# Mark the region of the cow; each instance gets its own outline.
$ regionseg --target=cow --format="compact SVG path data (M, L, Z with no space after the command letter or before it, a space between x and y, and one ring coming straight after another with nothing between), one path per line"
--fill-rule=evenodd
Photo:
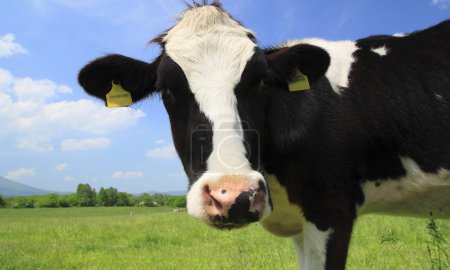
M301 269L344 269L353 226L357 217L364 214L377 213L444 218L450 217L450 20L427 29L403 35L390 36L386 35L372 36L354 41L329 41L317 38L297 40L266 48L260 47L253 33L225 11L219 1L192 3L178 18L177 24L152 40L161 47L161 54L150 63L115 54L93 60L80 70L77 80L87 93L104 100L114 84L128 92L134 103L153 95L161 97L169 117L174 144L189 181L187 200L188 213L217 229L236 229L256 221L274 235L292 237Z

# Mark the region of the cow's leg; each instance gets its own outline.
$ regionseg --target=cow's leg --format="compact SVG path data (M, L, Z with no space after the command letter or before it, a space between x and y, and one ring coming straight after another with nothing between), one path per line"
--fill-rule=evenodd
M345 268L351 236L352 229L353 225L353 219L347 220L343 216L342 220L337 223L331 228L331 232L328 239L327 244L327 251L326 258L325 269L330 270L344 270Z
M293 237L292 240L294 244L295 249L298 263L299 267L300 270L302 270L306 269L305 263L304 252L304 237L303 233Z
M303 270L321 270L325 269L327 257L327 244L331 234L333 230L322 231L317 228L313 223L306 222L303 229L303 233L294 237L293 239L296 251L300 269Z
M322 269L331 270L344 270L347 256L354 219L356 218L354 203L346 196L344 192L325 192L312 192L302 197L306 199L303 208L306 220L303 230L303 241L304 261L305 269L310 270Z
M332 230L325 231L321 231L313 224L307 221L304 225L304 232L292 238L293 240L300 270L321 270L325 269L326 258L327 254L327 244Z
M304 232L292 238L296 252L299 268L302 270L319 270L344 269L347 255L348 246L350 239L350 234L351 230L346 233L341 230L340 226L323 231L319 230L312 222L306 222L304 226Z

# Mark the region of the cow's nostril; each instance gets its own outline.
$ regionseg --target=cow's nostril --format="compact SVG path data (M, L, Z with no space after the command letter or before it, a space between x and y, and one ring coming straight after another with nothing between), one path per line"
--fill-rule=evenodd
M222 191L221 189L221 194L225 194L227 192L224 188Z
M217 210L221 211L223 209L223 205L212 195L212 191L210 187L207 185L205 185L203 189L204 195L205 193L205 198L207 198L207 205L210 206L214 206ZM222 193L223 195L223 192Z
M218 210L222 210L223 208L222 204L210 194L210 197L214 205Z

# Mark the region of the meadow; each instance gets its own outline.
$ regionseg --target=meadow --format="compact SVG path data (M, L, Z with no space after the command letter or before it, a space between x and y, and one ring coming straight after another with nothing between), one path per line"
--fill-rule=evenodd
M256 223L240 230L220 231L208 227L190 217L185 213L173 213L171 208L123 207L94 208L20 209L0 209L0 269L154 269L298 269L293 246L290 239L275 237L266 232ZM427 229L428 219L422 219L381 216L366 216L359 220L353 235L347 269L428 269L439 269L435 260L438 253L432 244L433 240ZM450 238L450 221L435 221L443 237L449 242ZM441 258L441 267L449 267L445 258ZM440 248L447 249L448 255L448 245L443 244Z

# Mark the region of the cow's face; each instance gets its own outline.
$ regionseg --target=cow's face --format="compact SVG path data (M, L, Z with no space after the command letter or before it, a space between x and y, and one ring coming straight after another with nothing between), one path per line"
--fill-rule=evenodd
M234 227L258 220L270 209L266 184L260 172L260 135L264 111L264 105L242 112L251 99L256 98L267 68L265 56L250 37L251 33L240 25L219 8L212 6L205 6L186 11L178 24L167 32L161 39L164 51L158 70L157 89L163 89L163 101L170 116L174 142L190 180L190 189L188 195L188 210L190 214L219 227Z
M295 55L275 50L268 56L256 45L252 33L230 17L218 4L193 7L182 14L178 24L156 39L160 43L163 50L161 54L153 63L149 64L119 55L110 55L93 61L80 71L79 82L88 93L103 99L111 87L111 80L119 80L123 87L131 93L134 102L154 93L161 94L164 105L169 115L174 143L190 182L187 203L188 210L190 214L218 228L235 228L257 221L270 214L271 210L268 187L261 173L264 147L266 105L271 87L262 81L274 81L273 78L267 80L268 73L277 73L294 65ZM287 82L277 83L277 88L287 86ZM268 72L270 61L274 67L273 72ZM279 75L275 81L284 80Z

